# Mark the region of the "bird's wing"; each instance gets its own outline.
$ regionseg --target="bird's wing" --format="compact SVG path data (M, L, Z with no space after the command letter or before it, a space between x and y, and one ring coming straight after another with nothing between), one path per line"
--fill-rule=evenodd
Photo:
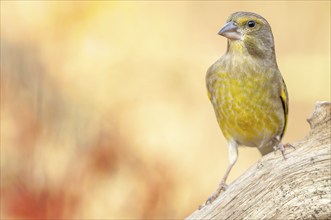
M285 121L284 122L284 126L282 132L280 136L282 138L285 132L287 124L288 118L288 111L289 101L286 85L283 79L282 80L282 85L280 97L282 104L284 113L284 117Z

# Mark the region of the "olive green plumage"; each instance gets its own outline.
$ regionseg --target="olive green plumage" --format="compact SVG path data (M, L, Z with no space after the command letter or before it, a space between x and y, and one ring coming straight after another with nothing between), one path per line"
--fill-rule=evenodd
M266 20L257 14L245 12L238 12L231 15L228 22L236 22L242 39L236 40L229 39L227 52L208 69L206 78L206 82L209 96L214 108L218 122L225 137L228 141L231 139L239 145L244 145L258 148L269 152L273 150L271 145L265 146L274 140L277 136L282 137L286 127L288 102L286 87L276 63L275 53L272 33L269 25ZM255 21L255 26L250 28L247 24L248 21Z
M226 53L209 68L206 76L206 80L208 95L214 108L217 120L223 133L229 144L229 153L230 165L227 172L222 181L224 185L228 174L237 159L238 155L237 147L241 145L252 147L257 147L263 155L272 151L274 147L283 149L281 142L286 127L288 110L288 97L286 87L277 65L275 54L274 40L270 26L264 18L254 13L248 12L236 12L229 17L225 26L220 30L219 34L228 38L228 44Z

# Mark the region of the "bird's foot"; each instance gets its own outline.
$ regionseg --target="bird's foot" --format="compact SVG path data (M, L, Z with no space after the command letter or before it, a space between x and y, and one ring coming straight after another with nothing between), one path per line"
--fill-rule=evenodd
M290 147L295 149L296 148L292 145L288 143L284 144L280 142L281 143L279 143L275 146L274 147L274 152L276 153L277 150L280 150L284 159L285 160L286 160L285 153L285 148L286 148Z
M227 186L223 180L219 185L217 189L214 193L210 195L204 205L200 205L199 208L199 210L203 207L207 205L212 203L215 199L216 200L221 193L221 192L225 191L228 187L228 184Z

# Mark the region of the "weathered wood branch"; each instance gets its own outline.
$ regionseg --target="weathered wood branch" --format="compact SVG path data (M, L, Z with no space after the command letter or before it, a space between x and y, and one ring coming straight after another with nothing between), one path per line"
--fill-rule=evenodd
M207 205L191 214L187 219L331 219L331 102L317 102L312 116L308 119L311 129L308 135L301 141L292 144L296 149L287 148L285 154L287 159L285 161L280 153L271 153L265 156L231 184L211 205Z

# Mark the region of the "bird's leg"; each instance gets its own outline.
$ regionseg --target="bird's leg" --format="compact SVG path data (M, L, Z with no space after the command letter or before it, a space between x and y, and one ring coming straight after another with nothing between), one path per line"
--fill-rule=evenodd
M210 195L205 203L205 205L210 204L221 194L221 192L226 190L227 189L226 180L231 170L234 165L235 164L230 164L228 167L226 172L221 181L222 182L220 182L218 187L214 193Z
M217 189L213 194L208 197L208 199L205 203L205 205L210 204L219 196L221 192L226 190L227 187L226 182L228 176L232 168L237 160L238 156L238 146L236 142L234 141L230 141L229 144L229 159L230 163L219 185Z
M292 145L288 143L285 144L281 143L280 137L278 136L274 139L276 143L276 145L274 147L274 152L277 152L275 151L280 150L284 159L285 160L286 160L285 153L285 148L287 147L291 147L295 149L296 148Z

